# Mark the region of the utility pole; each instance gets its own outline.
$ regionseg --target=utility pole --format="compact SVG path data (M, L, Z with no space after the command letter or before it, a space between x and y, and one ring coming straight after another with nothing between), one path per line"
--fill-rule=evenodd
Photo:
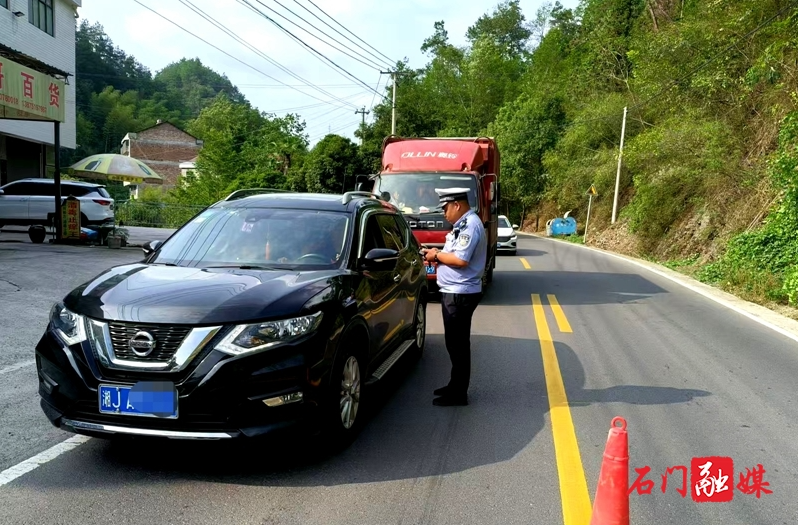
M624 142L625 130L627 111L627 107L624 107L624 110L620 146L616 176L616 180L614 198L611 223L614 224L616 221L617 209L619 193L619 188L620 176Z
M364 105L362 110L357 110L356 109L355 114L360 114L362 115L362 119L361 134L364 134L363 133L365 125L365 115L370 113L370 111L366 111ZM361 146L363 146L363 144L364 140L363 135L361 137Z
M390 74L392 79L392 88L393 92L392 99L392 122L391 133L393 136L396 132L396 89L397 71L390 71L386 72L380 71L381 74Z

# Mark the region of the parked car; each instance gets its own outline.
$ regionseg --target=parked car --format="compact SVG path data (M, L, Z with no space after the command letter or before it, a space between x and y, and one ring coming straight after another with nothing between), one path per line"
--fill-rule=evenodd
M55 183L54 179L29 178L10 182L0 188L0 227L8 225L25 226L50 224L51 216L55 214ZM73 181L61 181L61 193L63 200L72 195L80 200L81 227L114 223L114 201L103 185Z
M498 242L497 251L503 253L509 253L513 255L517 254L517 234L515 230L519 227L515 224L511 224L507 217L501 214L498 218Z
M100 437L119 435L159 436L180 439L224 439L260 436L284 428L321 431L334 442L348 442L363 424L360 408L371 384L382 379L403 356L422 354L426 333L426 279L420 248L403 217L394 206L360 191L339 195L279 193L244 196L233 195L198 214L166 240L146 243L144 261L115 267L75 289L52 308L49 325L35 349L42 409L53 425L72 432Z

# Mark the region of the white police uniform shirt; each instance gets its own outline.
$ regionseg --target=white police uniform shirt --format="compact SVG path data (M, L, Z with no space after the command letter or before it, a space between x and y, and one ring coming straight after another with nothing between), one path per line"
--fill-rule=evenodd
M453 253L456 257L469 263L466 268L458 268L439 263L437 267L437 282L441 293L454 293L463 294L478 293L482 291L482 278L485 269L487 256L487 237L483 224L479 217L473 210L470 210L453 225L453 230L447 234L442 253Z

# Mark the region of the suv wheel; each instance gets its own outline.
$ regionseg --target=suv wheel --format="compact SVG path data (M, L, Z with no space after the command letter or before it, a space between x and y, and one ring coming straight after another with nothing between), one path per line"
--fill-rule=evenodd
M414 319L413 332L415 339L412 348L417 357L420 357L423 353L426 335L426 302L419 298Z
M336 358L332 371L325 407L325 429L329 445L336 449L347 446L355 437L362 425L363 417L363 375L365 371L365 363L360 357L361 353L357 352L358 344L348 338L340 347L340 354Z

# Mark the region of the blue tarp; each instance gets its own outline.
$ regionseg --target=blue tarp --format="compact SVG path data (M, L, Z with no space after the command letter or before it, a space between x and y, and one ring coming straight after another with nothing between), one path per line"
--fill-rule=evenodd
M549 236L568 235L576 234L577 230L577 223L573 217L568 217L566 218L556 218L550 221L547 225L547 233Z

